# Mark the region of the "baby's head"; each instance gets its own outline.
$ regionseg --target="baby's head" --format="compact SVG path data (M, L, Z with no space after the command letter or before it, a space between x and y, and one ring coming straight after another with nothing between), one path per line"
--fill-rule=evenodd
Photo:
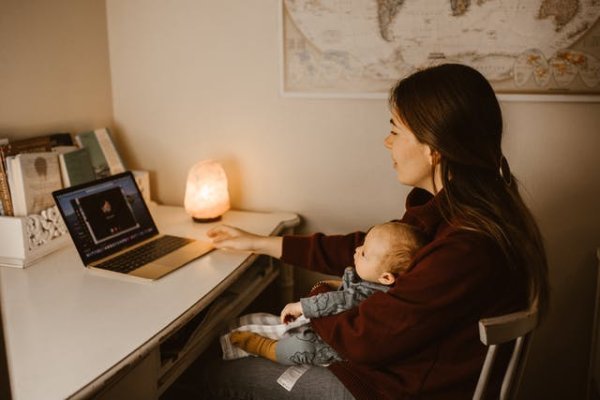
M363 245L356 248L354 256L354 261L357 273L363 280L386 285L390 285L394 283L397 275L407 269L415 253L426 243L425 236L422 232L410 225L398 222L388 222L383 224L376 225L370 229L365 238Z

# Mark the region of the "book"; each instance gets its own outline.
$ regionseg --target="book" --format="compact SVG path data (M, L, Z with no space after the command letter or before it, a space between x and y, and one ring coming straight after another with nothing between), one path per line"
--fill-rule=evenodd
M150 194L150 185L149 172L141 170L132 170L133 175L144 200L148 205L151 201Z
M58 145L60 146L56 146L52 147L51 151L53 152L60 153L65 153L77 150L79 147L75 145Z
M14 155L27 152L42 152L51 151L53 147L60 146L73 146L74 143L70 133L54 133L45 135L12 141L4 145L5 149L4 151L6 155Z
M24 139L12 141L12 142L5 138L0 139L0 204L1 208L0 215L9 216L13 216L13 211L11 191L7 171L6 158L20 153L39 152L44 152L49 151L58 146L73 146L74 144L71 134L69 133L60 132Z
M80 148L67 152L59 153L58 156L60 167L63 187L68 187L79 184L88 182L96 179L95 174L87 148Z
M0 211L0 215L9 216L13 216L12 204L7 175L5 170L4 163L0 159L0 205L1 209Z
M5 161L6 155L8 152L8 139L3 139L0 143L0 203L2 207L1 215L8 216L13 216L12 203L8 181L8 177L6 172Z
M100 178L104 177L125 171L124 165L107 128L101 128L94 131L83 132L76 135L75 139L79 146L88 150L96 178Z
M38 153L23 153L7 157L6 162L6 166L11 195L14 216L24 216L37 213L54 205L52 196L52 192L62 188L60 170L57 153L51 152L42 152Z

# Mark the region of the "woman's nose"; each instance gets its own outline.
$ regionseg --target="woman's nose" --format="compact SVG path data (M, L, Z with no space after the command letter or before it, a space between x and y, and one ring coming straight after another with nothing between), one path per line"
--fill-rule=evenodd
M388 134L384 141L384 145L387 149L391 149L393 141L393 138L391 134Z

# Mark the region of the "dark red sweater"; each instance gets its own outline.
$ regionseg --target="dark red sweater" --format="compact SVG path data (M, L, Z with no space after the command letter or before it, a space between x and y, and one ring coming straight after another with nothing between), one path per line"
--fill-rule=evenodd
M358 400L375 399L471 399L487 351L478 338L478 323L480 318L503 314L525 308L527 303L526 282L515 273L510 271L498 246L482 235L452 227L441 218L437 204L441 196L434 197L422 190L416 188L408 195L405 215L401 219L426 231L434 239L418 252L410 270L399 276L393 287L386 293L376 293L365 300L358 307L340 314L311 320L312 326L322 339L334 348L346 361L334 363L329 367ZM357 232L343 236L326 236L322 234L284 237L282 260L294 265L325 273L341 275L345 266L352 265L354 248L364 240L364 233Z

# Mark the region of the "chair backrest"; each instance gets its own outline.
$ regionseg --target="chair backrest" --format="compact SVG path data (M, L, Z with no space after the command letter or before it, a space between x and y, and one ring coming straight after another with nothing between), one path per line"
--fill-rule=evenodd
M501 348L509 346L510 359L506 368L503 372L502 384L499 395L494 393L493 398L498 398L502 400L514 398L519 385L527 357L532 334L538 322L537 306L533 305L531 309L491 318L479 320L479 330L481 342L488 347L486 356L473 398L475 400L487 398L492 398L488 392L490 387L490 378L494 369Z

